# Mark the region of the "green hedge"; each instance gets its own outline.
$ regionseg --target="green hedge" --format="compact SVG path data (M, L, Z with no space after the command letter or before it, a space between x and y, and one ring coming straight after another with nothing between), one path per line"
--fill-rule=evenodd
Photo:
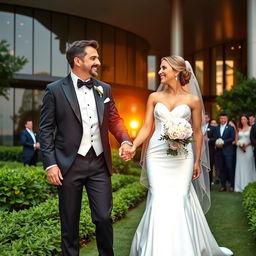
M246 186L246 187L243 192L243 205L247 213L248 218L250 226L249 232L250 230L253 234L256 239L256 182L253 182Z
M0 169L0 210L5 210L9 211L22 209L37 205L50 197L54 194L56 194L56 188L47 181L45 172L42 168L30 167L25 167L14 169L10 169L6 167Z
M20 146L0 146L0 160L3 161L15 161L22 162L22 147Z
M54 198L46 201L38 206L25 210L8 214L0 211L0 246L1 256L8 256L33 255L38 256L59 255L60 249L60 231L58 207L58 203L56 198ZM112 214L114 221L125 215L128 209L135 206L139 202L146 196L146 189L144 188L136 181L121 188L117 191L113 193L114 204ZM83 238L89 239L94 236L95 228L91 221L90 211L89 209L87 197L83 197L83 205L81 213L80 230L80 237Z

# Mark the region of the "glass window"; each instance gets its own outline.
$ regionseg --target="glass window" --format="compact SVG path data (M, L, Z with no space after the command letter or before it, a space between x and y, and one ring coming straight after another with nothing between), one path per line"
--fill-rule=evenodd
M10 89L8 94L9 100L7 100L3 97L1 95L0 100L0 145L12 146L13 144L13 105L14 101L13 96L13 89Z
M202 93L203 95L204 89L204 60L203 56L204 57L202 52L200 52L195 54L195 74L199 84Z
M128 63L127 69L128 77L127 81L128 85L135 86L135 79L136 55L136 39L134 34L128 33L127 40L127 65Z
M127 84L127 39L126 32L118 29L116 29L116 36L115 55L115 82L121 84Z
M224 84L223 77L224 72L223 71L224 67L223 54L223 50L222 46L219 46L212 48L211 55L211 95L215 96L218 95L222 95L223 91Z
M50 23L51 21L49 12L36 10L34 16L34 74L37 75L50 75L50 68L51 44L51 28Z
M146 77L147 71L147 58L146 51L144 43L141 38L136 38L136 70L135 68L136 74L136 87L145 88L147 88L147 75Z
M103 66L102 59L102 46L101 33L102 29L101 28L101 24L97 22L89 20L87 20L86 23L86 39L89 40L97 40L100 45L100 46L98 50L99 55L101 63ZM98 75L97 79L101 79L102 75L102 66L100 67L98 70Z
M230 43L226 45L225 50L225 88L228 90L232 89L232 88L234 84L234 73L238 71L242 72L242 47L241 43Z
M11 53L14 53L14 15L13 10L11 7L1 6L0 9L0 28L1 26L0 40L7 40L10 46Z
M80 18L72 16L70 16L69 19L69 36L68 34L69 40L68 39L69 44L70 44L75 41L80 40L85 40L85 28L86 30L85 23L85 19Z
M156 90L156 56L148 56L148 89L151 90Z
M114 69L115 65L114 60L114 53L115 55L114 48L115 44L114 33L114 28L110 26L106 25L103 25L102 28L102 32L103 36L102 41L102 79L107 82L114 82Z
M54 13L52 16L52 76L56 76L63 77L67 75L68 70L68 66L65 54L66 52L68 37L67 29L68 29L67 17L66 15L58 14Z
M15 29L16 33L15 38L16 36L15 45L15 55L18 56L25 56L28 61L29 62L25 65L23 67L18 73L32 74L32 48L33 50L32 33L33 22L32 15L32 10L24 8L17 8L16 11L16 18Z

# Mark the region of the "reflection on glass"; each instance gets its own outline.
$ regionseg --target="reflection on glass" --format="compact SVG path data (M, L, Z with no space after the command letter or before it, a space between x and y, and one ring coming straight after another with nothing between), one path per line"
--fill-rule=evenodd
M148 89L151 90L155 90L156 88L156 56L148 56Z
M134 35L129 33L127 36L127 73L127 83L128 85L135 86L135 70L136 52L136 44L135 37Z
M50 75L50 59L51 49L50 45L51 41L50 20L50 13L43 11L37 11L36 9L35 13L34 26L34 74L37 75Z
M0 36L0 40L7 40L8 44L9 42L11 52L13 53L14 45L14 16L12 8L3 6L1 7L0 8L0 25L1 31Z
M216 63L216 95L222 95L223 93L223 60L217 60Z
M11 146L13 143L13 89L10 89L9 92L9 100L7 100L3 97L0 97L0 145L2 145Z
M16 31L15 39L15 51L16 49L15 55L18 56L25 56L28 61L29 62L25 65L23 67L18 73L32 74L32 48L33 50L32 44L33 46L32 37L32 22L33 24L32 16L32 12L30 9L22 8L17 8L16 19L15 27Z
M66 15L58 14L53 14L52 17L52 75L55 76L63 77L67 75L67 67L68 67L65 55L66 50L67 46L68 37L67 28L68 28L67 17Z
M225 73L226 78L225 76L226 82L226 88L227 90L231 90L234 84L234 61L232 60L225 60L225 65L226 65L225 69L226 75Z
M116 37L115 56L115 82L119 84L127 84L127 41L127 37L126 32L119 29L116 29L116 34L115 32Z
M80 18L71 16L69 18L69 38L68 43L70 44L74 42L74 41L81 40L85 40L85 28L86 30L85 23L85 19Z
M107 82L114 82L114 65L115 67L114 59L115 47L114 28L110 26L106 25L103 25L102 28L103 31L102 32L103 36L102 41L102 79Z
M204 62L201 60L196 60L195 63L195 74L197 78L201 91L204 92L204 78L203 80L204 76Z

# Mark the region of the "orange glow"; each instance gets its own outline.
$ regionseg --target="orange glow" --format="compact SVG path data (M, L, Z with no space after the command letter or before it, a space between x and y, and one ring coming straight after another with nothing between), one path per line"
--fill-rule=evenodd
M133 129L137 129L139 126L139 122L135 120L134 120L130 122L130 127Z

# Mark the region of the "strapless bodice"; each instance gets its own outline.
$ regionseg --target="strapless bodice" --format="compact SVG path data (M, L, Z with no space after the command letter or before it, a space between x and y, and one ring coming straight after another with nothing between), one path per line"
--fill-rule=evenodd
M246 131L239 131L238 134L238 139L244 141L245 143L249 143L250 141L250 130Z

